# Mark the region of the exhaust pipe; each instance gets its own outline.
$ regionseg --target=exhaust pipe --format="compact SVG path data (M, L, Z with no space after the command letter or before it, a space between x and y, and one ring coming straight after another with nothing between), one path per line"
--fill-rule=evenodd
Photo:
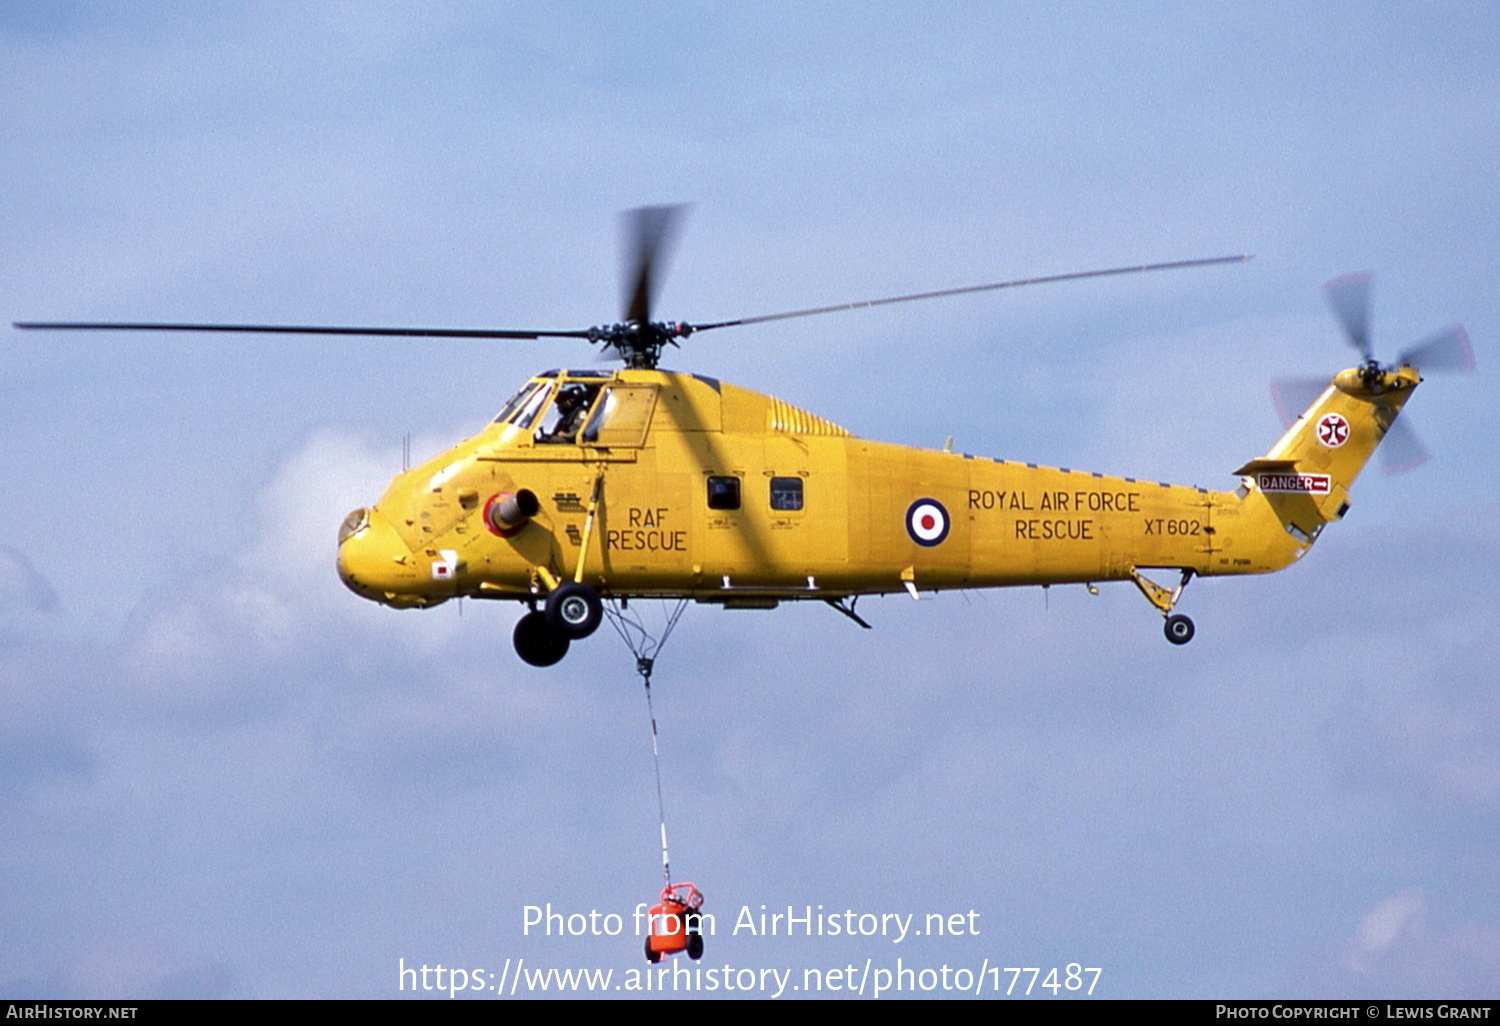
M486 525L495 535L507 538L512 537L521 531L540 510L540 501L530 489L520 489L515 492L502 492L491 497L486 503L483 514Z

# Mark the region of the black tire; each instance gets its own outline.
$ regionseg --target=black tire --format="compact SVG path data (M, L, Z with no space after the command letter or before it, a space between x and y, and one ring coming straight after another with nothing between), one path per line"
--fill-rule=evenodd
M1167 640L1175 645L1184 645L1191 641L1195 633L1195 627L1191 619L1184 615L1175 614L1166 618L1164 632Z
M586 584L570 582L560 586L548 595L545 606L546 619L553 629L574 640L585 638L594 633L602 621L603 613L602 601L596 591Z
M699 933L690 933L687 938L686 949L686 953L691 960L697 961L702 958L704 947L703 936Z
M653 950L651 946L651 939L649 935L645 939L644 947L646 960L652 964L658 963L661 959L661 953Z
M532 611L524 615L517 623L513 633L513 644L518 655L524 662L536 667L547 667L557 664L567 653L571 644L568 636L554 629L542 612Z

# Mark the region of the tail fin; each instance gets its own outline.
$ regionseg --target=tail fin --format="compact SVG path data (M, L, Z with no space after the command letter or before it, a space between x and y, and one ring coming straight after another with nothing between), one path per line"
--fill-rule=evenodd
M1348 507L1348 491L1422 378L1409 365L1387 371L1371 366L1340 372L1265 456L1249 462L1235 473L1252 479L1254 488L1263 493L1289 532L1303 544L1311 540L1326 522L1342 518Z

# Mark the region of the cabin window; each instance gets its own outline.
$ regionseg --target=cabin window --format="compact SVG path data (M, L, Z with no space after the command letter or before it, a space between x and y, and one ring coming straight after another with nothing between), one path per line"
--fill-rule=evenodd
M707 480L707 504L710 509L719 510L737 510L741 508L741 490L739 477L730 476L710 476Z
M770 508L775 511L800 511L803 507L803 480L799 477L772 477L770 485Z

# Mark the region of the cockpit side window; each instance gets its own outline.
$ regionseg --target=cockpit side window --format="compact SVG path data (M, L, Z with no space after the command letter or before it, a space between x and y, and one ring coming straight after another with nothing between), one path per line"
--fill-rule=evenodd
M581 436L584 444L605 447L638 447L644 444L656 402L657 390L655 386L635 384L616 384L606 388L604 398L596 407Z
M519 410L512 416L511 423L517 427L524 429L530 425L551 391L552 382L548 381L539 382L535 390L526 397Z
M600 385L569 382L559 388L556 398L551 407L544 416L542 424L535 433L535 440L539 443L574 443L600 390Z
M521 405L538 390L545 386L546 382L532 382L524 386L508 401L494 419L494 423L506 423Z

